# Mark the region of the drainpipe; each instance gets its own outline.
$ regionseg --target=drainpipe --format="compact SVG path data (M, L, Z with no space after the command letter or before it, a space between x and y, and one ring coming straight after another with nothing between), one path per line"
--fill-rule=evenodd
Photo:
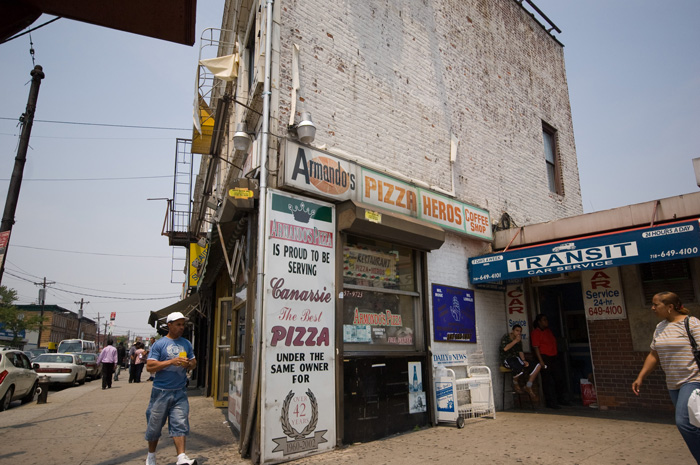
M254 401L249 403L245 432L241 447L241 451L247 451L250 443L255 406L258 404L259 380L261 364L261 356L264 292L264 286L265 272L264 267L265 249L266 214L267 192L267 165L269 145L270 100L271 76L271 62L273 10L273 0L266 0L266 31L264 88L263 95L262 138L262 144L260 162L260 183L259 190L260 194L258 220L257 267L257 272L253 332L253 356L251 386L250 392L254 397Z

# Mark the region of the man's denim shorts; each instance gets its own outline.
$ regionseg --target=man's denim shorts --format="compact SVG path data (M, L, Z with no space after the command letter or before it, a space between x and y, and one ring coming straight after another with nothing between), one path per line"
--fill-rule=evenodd
M164 390L153 387L149 405L146 412L147 422L147 429L145 435L146 441L154 441L160 438L162 429L167 419L168 422L169 437L174 437L187 436L189 433L189 404L186 392L186 388L175 390Z

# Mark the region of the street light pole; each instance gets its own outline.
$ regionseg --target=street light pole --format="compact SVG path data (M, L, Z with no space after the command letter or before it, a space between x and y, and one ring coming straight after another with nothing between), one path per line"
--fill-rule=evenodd
M32 77L32 81L25 113L19 118L22 125L22 129L14 167L8 190L5 206L0 226L0 236L6 232L6 241L5 253L0 256L0 282L1 284L4 271L4 260L7 255L7 251L9 248L9 239L14 221L17 204L20 190L27 151L37 103L39 90L41 82L45 75L41 66L36 65L30 74Z

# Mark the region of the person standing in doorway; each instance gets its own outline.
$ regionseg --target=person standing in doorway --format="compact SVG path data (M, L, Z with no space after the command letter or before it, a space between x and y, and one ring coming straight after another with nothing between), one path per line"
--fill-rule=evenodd
M560 405L570 405L565 394L564 381L557 346L556 338L549 327L548 322L548 318L543 314L538 314L534 321L534 329L531 336L531 343L537 359L542 369L542 383L546 406L553 409L561 409Z
M115 368L114 377L114 381L118 381L118 378L126 356L126 350L123 342L119 342L117 348L117 363Z
M700 343L700 320L688 316L689 311L683 305L677 294L670 292L660 292L653 297L651 309L660 320L654 333L650 352L647 356L641 370L632 385L632 389L635 395L639 396L644 379L660 364L666 376L666 382L670 397L675 408L675 419L677 427L697 463L700 464L700 429L689 422L688 401L691 393L700 388L700 369L693 356L688 331L696 341ZM686 318L689 326L686 331Z
M113 340L110 338L107 339L107 345L100 353L97 359L97 363L102 365L102 389L104 390L112 387L112 378L118 359L117 349L113 345Z
M196 361L191 343L182 337L187 319L181 312L173 312L167 316L168 334L153 344L147 362L147 371L154 374L151 397L146 413L147 423L145 438L148 443L148 452L146 465L156 465L156 451L163 426L168 421L169 434L173 439L177 454L177 465L196 465L197 461L189 458L186 454L186 437L189 433L189 404L187 396L187 371L196 368Z

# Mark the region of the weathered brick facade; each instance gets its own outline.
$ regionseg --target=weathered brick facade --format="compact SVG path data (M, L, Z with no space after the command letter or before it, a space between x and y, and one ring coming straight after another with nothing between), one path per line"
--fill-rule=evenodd
M402 174L448 192L452 190L450 143L452 134L460 141L454 168L455 198L489 210L494 221L507 211L519 225L581 214L582 206L570 108L562 45L549 35L516 1L414 1L397 3L386 0L381 2L296 1L275 3L279 8L279 54L273 53L273 60L279 59L279 78L273 75L273 84L279 91L279 105L272 109L279 125L285 128L289 118L292 78L292 46L299 45L300 90L296 109L310 111L318 128L315 144L380 163ZM547 182L542 139L543 122L557 130L563 195L550 193Z
M670 401L663 372L660 367L646 378L640 392L640 396L635 396L631 389L631 384L636 378L643 364L648 352L633 351L633 347L629 321L624 320L609 320L589 321L588 325L591 350L596 376L596 386L599 405L604 408L630 410L638 409L649 410L674 410Z
M309 0L279 0L274 3L271 64L271 134L285 136L293 106L295 122L303 111L311 112L317 131L313 146L386 169L404 179L489 211L493 223L506 213L519 225L548 221L583 213L563 48L523 6L515 0L466 0L349 2ZM498 342L507 329L503 293L475 290L477 344L431 343L437 351L466 350L475 363L488 365L494 373L498 408L502 386L499 373ZM250 76L262 83L265 8L250 22L250 1L239 5L227 4L223 26L235 30L242 55L238 96L257 109L261 86L247 82ZM467 258L490 252L491 243L449 233L443 246L428 255L426 283L468 288ZM549 190L542 132L544 124L556 131L559 193ZM270 138L270 186L282 185L282 157L275 157L284 147L280 138ZM259 120L243 107L237 107L231 120L253 123ZM293 102L294 46L298 46L299 87ZM251 42L255 72L249 74ZM453 142L458 142L455 160L450 161Z

